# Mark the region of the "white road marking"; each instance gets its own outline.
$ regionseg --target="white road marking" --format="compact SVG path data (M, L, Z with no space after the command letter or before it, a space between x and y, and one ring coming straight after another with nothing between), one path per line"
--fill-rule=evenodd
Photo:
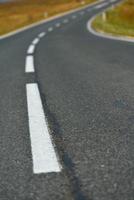
M53 27L49 27L48 30L49 32L53 31Z
M95 6L96 9L102 8L103 6L107 5L107 3L103 3L103 4Z
M27 51L27 54L33 54L35 49L35 45L31 44L33 45L30 45Z
M39 34L38 37L41 38L45 36L46 34L47 33L43 32Z
M40 40L38 39L40 38L35 38L32 43L33 45L37 45Z
M70 21L68 19L64 19L63 22L64 23L68 23Z
M78 16L74 15L73 14L72 19L76 19L76 17Z
M57 28L61 26L61 24L60 23L56 23L55 25Z
M25 69L26 74L27 73L31 73L35 71L34 66L33 56L32 55L28 55L26 58Z
M39 86L35 83L31 83L26 85L27 97L28 112L29 120L29 127L31 142L32 153L33 161L33 171L35 174L53 172L59 172L61 171L61 167L58 161L51 139L47 126L46 118L45 117L38 87Z

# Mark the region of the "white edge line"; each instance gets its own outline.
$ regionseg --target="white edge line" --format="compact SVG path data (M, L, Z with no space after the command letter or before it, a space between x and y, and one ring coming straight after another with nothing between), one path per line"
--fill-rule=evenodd
M89 32L96 36L108 39L116 40L121 41L130 42L134 43L134 39L132 39L126 36L127 37L123 36L116 36L110 35L110 33L108 34L103 32L102 34L102 32L98 32L94 29L92 27L92 23L95 19L95 18L105 11L110 9L113 5L109 5L111 6L102 10L104 11L101 11L91 18L87 23L87 28ZM117 2L116 5L121 3L123 2Z
M1 36L0 35L0 40L7 38L22 32L31 28L33 28L40 25L54 20L60 18L69 14L74 13L78 11L82 10L86 8L89 8L95 5L100 3L101 1L102 0L95 2L91 4L84 6L80 8L74 9L70 11L65 12L61 14L59 14L55 16L51 17L47 19L42 20L38 22L36 22L32 24L21 28L14 31L12 31L8 33Z
M109 4L106 3L105 3L95 6L95 9L99 9Z
M28 73L33 73L35 71L34 66L34 59L32 55L28 55L26 56L25 67L25 72Z
M31 143L32 154L33 166L33 172L36 174L45 173L56 172L60 172L62 168L57 157L52 141L51 134L50 136L47 121L44 112L43 108L40 94L38 86L36 83L28 83L30 84L26 84L27 104L28 110L29 128Z

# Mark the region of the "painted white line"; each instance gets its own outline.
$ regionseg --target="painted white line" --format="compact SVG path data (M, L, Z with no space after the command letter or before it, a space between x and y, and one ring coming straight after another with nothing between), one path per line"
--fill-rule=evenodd
M25 68L25 72L28 73L32 73L36 70L34 68L34 63L33 56L32 55L28 55L26 58Z
M104 9L91 18L87 23L87 28L89 32L98 37L102 37L103 38L115 40L119 41L130 42L134 43L134 39L132 38L130 38L126 36L127 37L123 36L118 36L110 35L110 33L108 34L103 32L99 32L95 31L92 27L92 23L97 16L101 14L100 13L104 12L104 11L109 10L112 6L111 4L110 7ZM121 3L123 2L118 2L116 3L117 5Z
M52 32L53 31L53 27L49 27L48 30L48 32Z
M61 26L61 24L60 23L56 23L55 25L57 28Z
M98 2L95 2L89 5L84 6L81 8L72 9L71 11L68 11L57 15L44 20L42 20L38 22L36 22L30 25L26 26L22 28L20 28L14 31L12 31L8 33L1 36L0 35L0 40L3 39L8 38L6 37L10 37L17 34L32 28L39 26L48 22L53 21L56 19L58 19L69 14L74 13L78 11L83 10L85 8L89 8L93 6L94 5L98 4Z
M73 14L72 19L76 19L76 17L78 16L74 15Z
M27 54L33 54L35 49L35 45L31 44L33 45L30 45L27 51Z
M33 45L37 45L40 40L38 39L40 38L35 38L32 43Z
M64 23L68 23L70 21L68 19L64 19L63 22Z
M45 36L46 34L47 33L43 32L39 34L38 37L41 38Z
M96 10L97 9L101 8L107 5L107 3L103 3L103 4L95 6Z
M96 8L94 9L98 9L102 7L101 5L98 5L94 7Z
M31 143L32 152L33 164L33 171L35 174L44 173L55 172L59 172L61 171L61 167L58 161L54 147L52 143L50 135L48 130L47 125L46 119L44 113L38 86L36 83L31 83L33 84L28 84L26 85L27 97L28 113L29 121L29 127Z

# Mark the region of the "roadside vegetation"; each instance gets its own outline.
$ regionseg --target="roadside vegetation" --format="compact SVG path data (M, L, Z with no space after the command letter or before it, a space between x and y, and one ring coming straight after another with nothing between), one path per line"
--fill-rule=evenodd
M134 0L126 0L125 2L119 5L114 8L112 8L104 13L96 17L92 24L92 26L96 31L101 32L105 32L110 33L114 35L119 35L131 37L134 37Z
M9 3L1 3L0 6L0 35L7 33L16 29L27 25L40 20L44 19L63 12L91 3L95 1L96 0L17 0Z

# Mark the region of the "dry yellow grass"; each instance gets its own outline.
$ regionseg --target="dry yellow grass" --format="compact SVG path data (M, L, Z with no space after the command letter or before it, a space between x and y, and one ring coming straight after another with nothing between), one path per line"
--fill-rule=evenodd
M114 9L110 10L106 12L106 19L104 22L102 15L98 16L93 22L93 26L97 31L101 31L117 35L121 35L125 36L134 37L134 0L126 0L125 2L118 6Z
M48 17L67 11L71 9L76 8L82 6L81 0L21 0L19 1L2 4L0 4L0 35L4 34L17 29L18 28L25 26L32 23L43 19L46 18L46 13L48 13ZM96 0L85 0L85 4L88 4L93 2Z

